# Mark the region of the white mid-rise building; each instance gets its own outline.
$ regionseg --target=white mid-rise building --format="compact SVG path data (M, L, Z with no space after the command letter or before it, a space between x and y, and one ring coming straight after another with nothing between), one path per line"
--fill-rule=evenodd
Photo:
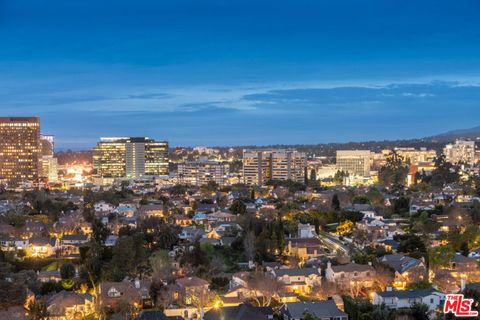
M198 186L206 185L210 182L214 182L221 186L227 185L228 181L229 167L228 163L225 163L213 161L189 161L178 165L178 180L180 183Z
M444 147L443 152L445 156L447 161L455 164L462 163L469 165L475 165L475 141L456 140L454 144L448 144Z
M336 164L337 170L340 170L346 172L351 175L365 177L370 177L371 158L371 154L369 150L337 150L336 157Z

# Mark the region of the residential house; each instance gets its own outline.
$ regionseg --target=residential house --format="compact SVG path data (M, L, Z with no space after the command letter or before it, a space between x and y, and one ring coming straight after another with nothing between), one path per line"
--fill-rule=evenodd
M28 247L29 241L28 239L18 238L20 237L4 236L0 236L0 249L3 251L13 251L24 250Z
M185 318L178 316L166 316L163 311L153 310L146 310L141 312L135 320L182 320Z
M299 223L297 228L298 230L298 237L301 238L315 238L317 235L315 231L315 226L308 224L303 224Z
M137 280L131 281L125 280L121 282L104 282L99 284L99 295L101 304L109 308L115 308L120 302L127 302L139 308L145 304L148 304L150 298L149 294L150 282L136 279Z
M199 295L209 292L209 285L208 281L201 279L197 277L186 277L175 280L178 286L183 300L186 304L192 304L192 298Z
M390 254L386 255L381 258L381 262L389 266L395 271L394 282L393 284L396 289L401 290L405 289L408 285L422 281L426 278L426 267L424 261L400 254Z
M101 213L112 212L115 208L115 206L102 200L94 204L94 211L97 213Z
M61 276L59 268L54 270L42 271L37 271L37 280L43 283L50 282L57 282L61 280Z
M304 320L307 313L316 319L329 320L348 320L348 315L340 310L335 303L334 300L321 300L317 301L299 302L286 303L281 307L280 311L282 315L283 320Z
M53 256L59 248L59 242L57 238L39 237L31 238L28 245L26 250L27 256L32 257L44 258Z
M193 221L191 220L193 219L188 216L183 214L175 214L171 216L170 217L169 219L172 224L178 225L183 227L192 225Z
M224 319L233 320L266 320L273 319L273 309L270 307L259 307L253 306L249 304L240 304L242 305L216 308L210 310L204 314L203 320L226 320Z
M306 294L310 293L315 286L320 286L321 282L321 271L316 268L296 268L292 269L278 269L271 271L276 278L276 279L282 283L288 292L293 292L297 294Z
M163 204L159 203L157 204L149 204L140 206L139 210L138 211L138 216L142 218L157 217L164 217L164 208Z
M82 319L94 313L94 299L89 293L82 294L71 291L67 291L63 290L50 297L47 302L47 310L49 314L48 319L53 320L61 320Z
M73 234L71 235L64 235L61 240L61 250L62 254L67 255L78 255L80 252L80 247L88 242L90 238L86 235L80 234Z
M118 240L118 236L116 235L108 235L104 242L104 245L107 247L111 247L115 246Z
M321 241L317 238L286 238L286 247L285 254L288 256L294 256L298 257L302 261L304 261L321 256L323 253L323 246Z
M181 231L178 236L180 240L189 241L187 242L192 242L196 239L200 239L201 238L205 235L205 231L202 229L192 226L182 227Z
M369 264L365 265L353 263L348 263L350 264L332 266L329 260L325 273L325 277L327 281L334 283L341 288L348 288L353 285L364 288L369 288L373 287L376 273L375 269Z
M432 288L426 289L421 289L394 291L390 287L387 291L381 292L375 292L373 296L373 305L384 305L392 309L410 308L414 304L423 304L427 305L429 310L432 315L436 309L440 307L445 298L444 294Z

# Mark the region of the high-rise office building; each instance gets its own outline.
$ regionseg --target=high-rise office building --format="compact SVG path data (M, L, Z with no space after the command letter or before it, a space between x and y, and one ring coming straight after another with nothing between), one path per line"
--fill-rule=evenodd
M164 175L168 175L169 171L168 166L169 161L168 156L168 141L157 141L149 139L145 144L145 175L153 175L157 176Z
M336 165L337 169L348 173L355 176L368 177L370 176L371 154L369 150L337 150L336 155Z
M178 164L178 177L180 183L198 186L206 185L210 182L214 182L221 186L226 185L228 181L229 167L227 163L218 162L214 161L189 161L182 163Z
M144 137L120 137L116 138L102 138L93 151L93 161L95 176L103 178L138 178L147 175L164 175L168 174L168 143L165 141L157 141Z
M475 164L475 141L456 140L454 144L448 144L444 147L443 152L446 157L447 161L455 164L459 163L463 163L469 165Z
M290 180L303 183L305 180L305 172L307 163L305 153L299 152L295 150L288 150L278 149L276 150L244 150L243 155L243 173L244 183L252 185L262 185L271 180Z
M11 187L17 186L23 183L38 183L39 150L40 128L40 119L37 117L2 117L0 120L0 182Z
M40 147L39 170L39 180L42 182L48 182L50 183L58 181L58 161L54 154L54 136L41 134L40 137Z
M128 138L113 138L110 137L106 138L101 138L93 150L93 159L94 175L101 178L112 178L112 179L125 177L126 172L125 163L125 152L126 146L125 142Z

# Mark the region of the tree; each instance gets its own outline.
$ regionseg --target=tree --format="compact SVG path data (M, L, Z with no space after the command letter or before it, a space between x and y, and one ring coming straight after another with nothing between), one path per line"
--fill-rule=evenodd
M234 201L230 207L230 211L234 214L238 215L242 215L246 213L246 206L243 202L243 201L236 199L238 200L234 200Z
M397 241L400 241L399 245L397 249L398 252L404 253L416 258L420 258L426 255L427 250L426 248L425 241L418 236L413 234L406 234L404 235L399 235L395 237Z
M393 283L394 277L394 273L392 269L387 266L383 264L378 264L376 265L375 266L375 276L374 280L375 286L380 290L378 291L383 291L385 290L387 286L389 286Z
M48 320L50 315L49 314L46 304L42 302L32 301L31 301L28 306L29 312L30 310L31 318L33 320Z
M404 163L404 160L402 156L400 156L396 150L392 150L387 158L386 163L379 171L378 178L379 176L379 182L387 187L390 187L396 189L401 189L404 187L408 173L408 165Z
M149 262L152 269L152 279L159 279L164 280L168 278L172 275L172 270L171 259L166 250L159 250L150 255Z
M256 305L261 307L270 306L273 300L273 298L277 296L279 291L281 290L282 286L276 279L267 274L261 272L257 272L250 277L247 282L247 288L250 292L252 298Z
M461 243L460 247L460 251L462 255L466 257L468 256L470 251L469 248L468 243L464 241L464 242Z
M317 179L316 170L314 169L312 169L310 173L310 180L316 181Z
M26 294L26 288L24 284L17 282L13 282L7 281L2 278L0 281L0 309L8 309L9 307L21 305L25 302Z
M336 211L339 211L340 209L340 202L337 194L334 194L332 198L331 204L331 208Z
M76 271L75 267L72 263L66 262L68 263L65 263L61 266L60 271L61 278L64 280L71 279L75 277Z
M140 234L133 236L126 236L120 237L117 243L113 249L111 262L112 268L112 276L117 281L121 281L126 275L137 276L138 267L146 261L146 251L143 244L143 240Z
M254 232L251 231L246 234L243 242L245 255L248 261L254 261L256 252L255 247L255 236Z
M436 270L447 265L455 255L455 251L453 250L451 246L445 245L447 246L440 246L434 247L429 249L428 254L428 258L429 266L432 270Z
M457 182L459 179L458 168L451 163L446 161L446 156L442 154L435 159L435 168L432 172L430 180L425 182L430 182L434 186L438 187L442 187L446 184Z
M337 234L342 235L350 232L353 230L354 224L352 221L348 220L346 220L339 224L336 229Z

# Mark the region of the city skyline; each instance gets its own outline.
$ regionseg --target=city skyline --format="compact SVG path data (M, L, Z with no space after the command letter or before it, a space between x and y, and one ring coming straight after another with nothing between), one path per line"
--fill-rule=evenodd
M463 6L435 1L391 3L375 1L366 5L353 1L323 2L297 1L293 2L207 1L200 6L191 0L173 4L146 0L140 5L125 1L67 3L59 0L40 5L34 1L3 1L0 29L3 39L0 48L0 110L4 116L41 116L43 132L56 135L58 149L91 149L100 136L148 136L170 141L172 146L205 146L296 144L418 138L479 125L480 69L477 13L479 8L477 1L466 1Z

